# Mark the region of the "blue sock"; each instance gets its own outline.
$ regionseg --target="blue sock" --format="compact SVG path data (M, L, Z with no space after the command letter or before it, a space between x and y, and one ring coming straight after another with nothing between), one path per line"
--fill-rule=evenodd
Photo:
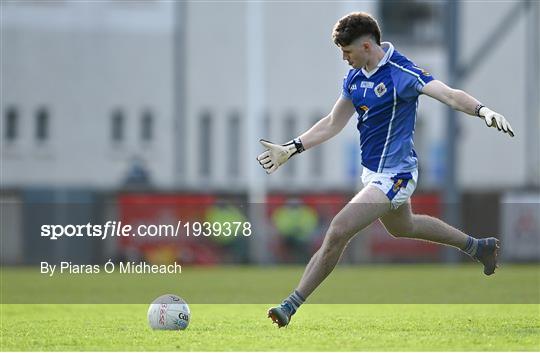
M471 256L475 256L477 252L478 248L478 239L472 238L474 237L469 236L467 240L467 242L464 248L462 248L462 252L463 251Z
M281 305L286 308L291 316L293 315L304 302L305 300L301 294L296 290L288 296L283 302Z

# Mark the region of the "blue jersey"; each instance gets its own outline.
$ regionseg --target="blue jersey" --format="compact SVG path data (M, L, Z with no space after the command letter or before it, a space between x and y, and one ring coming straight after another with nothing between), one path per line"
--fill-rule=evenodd
M386 42L381 44L386 53L374 70L368 73L365 69L351 69L343 81L342 97L351 100L358 114L358 120L357 127L360 133L360 142L362 165L375 172L387 172L394 173L414 171L417 167L417 158L413 141L419 96L424 85L433 80L432 76L420 68L396 50L391 43Z

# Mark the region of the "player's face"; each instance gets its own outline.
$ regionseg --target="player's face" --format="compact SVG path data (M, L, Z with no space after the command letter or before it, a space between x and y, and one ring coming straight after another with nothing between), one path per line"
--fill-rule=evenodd
M342 58L347 61L349 65L356 69L363 67L367 64L368 60L369 48L366 48L365 41L356 41L347 46L340 47L342 52Z

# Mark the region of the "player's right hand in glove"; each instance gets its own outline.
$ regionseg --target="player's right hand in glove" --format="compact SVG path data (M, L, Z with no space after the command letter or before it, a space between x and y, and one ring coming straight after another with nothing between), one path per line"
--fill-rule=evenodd
M256 158L265 170L267 174L271 174L291 158L295 154L303 152L304 148L302 143L299 138L297 138L287 143L282 145L275 144L266 140L261 139L260 143L267 149Z

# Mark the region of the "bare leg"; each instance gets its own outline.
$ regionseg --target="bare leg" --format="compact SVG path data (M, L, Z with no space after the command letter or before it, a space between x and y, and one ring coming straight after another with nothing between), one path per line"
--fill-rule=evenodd
M468 237L468 235L438 219L427 215L416 215L412 213L410 202L405 203L397 209L390 212L380 218L381 221L389 233L396 237L415 238L452 246L462 249L465 247Z
M380 217L390 211L390 203L387 197L379 189L372 186L368 186L360 191L335 217L332 221L321 247L313 256L308 264L297 288L303 297L307 298L323 281L332 271L338 262L346 246L354 235Z
M402 237L420 239L456 247L462 250L484 265L484 274L488 275L492 275L497 267L498 256L498 252L500 245L499 240L495 238L486 238L479 240L472 238L455 228L436 218L425 215L416 215L412 213L410 203L408 202L395 210L390 212L380 218L381 221L388 231L388 232L396 237Z

